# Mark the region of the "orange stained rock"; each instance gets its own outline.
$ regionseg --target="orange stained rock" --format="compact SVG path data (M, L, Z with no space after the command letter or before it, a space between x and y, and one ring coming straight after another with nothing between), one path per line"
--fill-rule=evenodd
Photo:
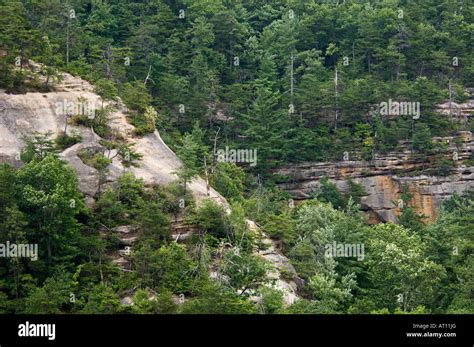
M350 174L350 168L346 167L341 167L339 170L338 176L344 178L348 175L349 172Z
M377 190L384 192L384 206L388 206L397 207L397 203L399 198L399 187L398 183L389 176L377 176L376 185L377 183Z
M436 217L436 207L432 196L421 194L417 183L408 185L408 190L412 195L412 199L410 203L415 209L416 213L423 215L425 222L433 222ZM382 191L384 194L384 206L390 206L394 213L398 216L401 214L401 210L398 206L398 202L400 198L400 190L401 192L400 184L389 176L378 176L376 182L378 191Z
M415 184L414 190L410 192L413 196L411 203L417 213L423 215L425 222L433 222L436 217L436 208L431 195L421 195L417 188Z

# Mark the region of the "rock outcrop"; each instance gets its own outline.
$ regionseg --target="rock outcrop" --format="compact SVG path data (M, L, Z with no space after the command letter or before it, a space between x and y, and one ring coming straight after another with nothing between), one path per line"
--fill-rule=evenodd
M442 104L438 105L437 110L439 114L447 116L458 121L463 124L467 124L469 119L474 113L474 88L466 88L466 94L469 95L470 99L462 103L458 103L454 101L450 102L448 101Z
M83 102L98 108L102 108L102 101L90 83L64 72L61 84L55 85L55 91L46 93L34 92L23 94L7 94L0 89L0 163L7 162L17 167L21 166L20 153L25 144L24 138L33 136L36 132L41 133L51 132L53 136L63 133L66 128L66 117L56 110L59 104ZM142 137L134 136L134 127L127 122L125 106L120 101L112 103L105 102L104 106L111 105L114 110L109 117L108 124L115 136L123 139L143 156L136 166L125 167L117 156L112 161L107 170L104 185L113 185L124 172L131 172L137 177L143 179L146 186L165 185L177 180L176 172L182 164L175 154L164 142L157 131ZM85 164L78 155L81 151L101 147L100 138L92 129L82 126L76 126L69 124L67 128L67 134L78 133L82 140L59 154L61 158L68 162L77 172L79 188L85 195L89 206L94 205L94 197L98 190L99 173L96 169ZM132 244L141 237L136 227L127 225L108 230L101 230L103 234L114 233L120 242L121 247L120 251L109 254L109 258L124 271L130 271L130 257ZM275 270L270 275L277 279L277 287L283 291L287 305L295 301L296 295L296 288L294 284L285 282L278 271L283 263L291 266L288 259L276 252L270 260L271 253L263 255L271 262L276 261ZM228 202L210 186L208 193L205 181L197 177L188 186L198 205L204 198L211 198L229 212ZM185 242L196 230L195 226L186 224L183 220L176 220L172 226L172 238L178 242ZM133 304L131 296L125 296L123 304ZM278 260L273 258L278 254ZM30 64L37 69L37 65Z
M265 234L253 221L247 220L247 226L251 232L258 234L264 247L266 248L256 251L256 254L273 265L273 269L268 271L267 275L271 280L269 287L281 291L283 294L284 305L288 306L294 303L298 298L298 291L302 285L302 279L298 277L296 270L290 262L288 258L283 255L277 248L276 243Z
M58 104L75 103L79 100L98 108L102 107L102 102L91 84L64 72L62 82L55 87L55 91L46 93L32 92L24 94L7 94L0 90L0 162L8 162L16 166L20 166L19 154L25 144L22 138L32 136L35 132L44 133L50 131L55 135L60 134L66 127L66 116L57 112ZM113 106L114 110L110 115L108 124L116 136L124 138L128 144L133 145L133 149L143 155L137 166L124 167L119 158L115 157L108 168L105 184L113 184L121 174L128 171L132 172L135 176L143 179L145 184L150 186L158 184L166 185L173 181L177 180L176 171L180 166L181 162L169 147L163 142L158 131L142 137L133 136L134 127L126 121L126 107L120 102L107 103L103 104ZM81 135L82 141L60 153L61 157L71 164L78 173L79 185L80 190L85 194L90 205L98 187L98 174L97 170L83 163L77 154L82 150L99 146L100 137L88 127L67 125L67 134L75 132ZM197 177L189 186L198 202L207 197L207 191L205 181ZM227 202L214 190L210 188L208 196L227 208Z
M372 223L391 221L396 222L400 211L400 204L401 194L405 185L413 196L412 204L418 212L426 216L427 220L433 220L443 200L450 197L455 192L461 193L474 188L474 167L470 161L474 147L472 133L468 131L461 131L456 139L452 137L437 138L433 141L442 141L447 144L447 150L444 155L448 158L456 158L455 165L447 176L419 174L431 168L433 164L433 157L422 157L411 152L406 145L402 146L403 150L378 157L370 161L351 161L312 163L308 162L279 169L276 174L282 178L279 183L280 187L291 194L297 200L308 199L312 191L319 186L320 179L326 176L343 192L348 192L348 178L364 187L366 195L361 198L362 207L369 212Z

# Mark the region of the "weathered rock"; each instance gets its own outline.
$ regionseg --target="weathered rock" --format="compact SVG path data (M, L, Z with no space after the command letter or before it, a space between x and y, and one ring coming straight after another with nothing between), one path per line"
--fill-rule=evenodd
M77 102L79 98L83 98L88 104L96 108L100 108L102 104L99 96L93 92L93 86L87 82L64 72L62 82L56 87L54 92L45 93L33 92L22 94L7 94L0 89L0 162L8 162L17 167L21 165L19 154L24 145L23 137L32 135L36 132L45 133L50 130L55 136L64 131L66 124L66 117L57 112L57 105L66 102ZM128 123L124 112L126 108L120 101L112 103L115 109L111 114L108 123L115 134L125 139L135 150L143 155L138 167L124 167L118 157L114 158L108 169L105 185L112 184L117 181L118 177L125 172L132 172L135 176L143 179L146 185L167 184L177 180L176 171L181 165L180 160L162 140L158 131L140 138L133 136L134 127ZM91 205L98 188L98 175L97 170L84 164L77 155L80 150L99 146L100 137L88 127L68 125L67 133L78 132L82 137L82 141L62 152L60 156L72 165L78 174L79 188L87 197L86 201ZM199 204L207 195L206 185L203 179L198 178L189 184L189 188ZM209 197L228 209L228 204L214 189L210 188Z
M64 72L62 82L56 87L54 92L44 93L7 94L0 89L0 162L8 162L17 167L22 165L18 155L25 144L22 138L32 135L36 132L45 133L49 131L56 135L64 131L66 124L66 118L56 112L57 103L76 102L80 98L97 108L101 107L102 102L91 84ZM116 183L119 176L125 172L131 172L137 177L141 178L148 187L158 184L166 185L177 180L176 172L181 165L180 161L170 148L163 142L158 131L140 138L133 135L134 127L127 122L125 106L119 101L111 104L116 110L110 115L108 124L117 136L125 139L143 158L138 162L139 166L124 167L117 156L108 167L104 185L112 185ZM79 188L85 195L87 206L93 206L98 187L98 171L84 163L77 155L81 150L100 148L100 137L89 128L68 124L67 129L68 134L75 132L81 135L82 141L63 151L60 156L77 171ZM111 261L125 271L131 271L129 259L132 244L138 239L137 230L131 226L120 226L111 230L117 232L124 248L109 255ZM197 177L188 186L198 204L205 198L211 198L230 212L227 201L210 186L209 195L204 180ZM278 271L271 273L277 280L276 286L285 292L285 299L288 304L296 299L296 285L283 281ZM178 223L173 226L173 237L178 241L183 241L191 236L196 227ZM275 251L276 253L261 255L276 263L276 268L288 260ZM124 304L131 304L131 298L124 297Z
M123 295L120 300L121 304L125 306L130 306L134 305L133 297L135 294L138 288L137 289L136 287L129 290L124 294ZM149 288L145 288L147 295L149 301L152 301L156 299L158 295L155 291Z
M196 225L190 224L188 224L182 217L172 222L171 227L172 233L171 231L171 236L174 241L179 242L183 242L191 238L194 233L198 231L198 227Z
M312 191L318 187L320 179L325 176L335 183L341 191L347 192L348 186L347 180L351 179L363 186L367 194L361 198L362 207L369 211L373 222L384 221L391 221L396 222L400 212L399 201L404 186L408 187L409 192L413 195L412 203L418 212L426 216L428 220L433 220L443 200L452 196L454 192L462 193L474 187L474 166L465 164L467 160L471 158L474 147L474 142L471 132L465 131L459 133L461 148L456 148L454 137L434 138L435 141L449 142L446 156L452 158L456 151L458 159L449 176L412 175L417 172L432 166L432 158L426 158L415 155L406 149L397 152L393 152L370 161L353 161L314 163L304 163L283 168L275 173L287 179L279 183L280 187L291 194L297 200L307 199Z
M132 297L128 296L127 296L120 299L120 303L125 306L129 306L133 305L133 301Z
M128 234L136 232L138 229L138 227L137 226L129 225L125 225L121 226L118 226L111 229L111 231L117 232L123 234Z
M273 270L269 271L266 275L275 282L269 286L282 292L285 306L288 306L294 303L298 298L297 294L298 288L298 283L302 281L298 276L293 266L288 259L282 253L278 251L274 241L269 238L253 221L246 220L249 230L260 235L262 243L266 246L264 250L257 250L256 254L260 256L271 264L273 265Z

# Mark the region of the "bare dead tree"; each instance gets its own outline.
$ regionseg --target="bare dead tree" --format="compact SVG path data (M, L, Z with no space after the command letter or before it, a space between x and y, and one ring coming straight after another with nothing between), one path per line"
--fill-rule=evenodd
M208 174L207 159L205 154L204 156L204 164L205 172L206 188L206 192L207 196L210 196L209 189L209 178Z
M146 86L148 80L150 80L154 83L153 84L155 83L153 79L150 76L152 67L150 64L149 69L147 75L145 79L144 84Z
M106 73L109 80L112 79L112 73L110 65L111 57L111 47L112 46L108 45L106 50L103 55L105 60L104 61L106 68Z
M217 153L216 155L217 149L217 142L218 136L220 129L220 127L219 126L215 134L213 142L214 143L213 148L213 159L211 171L213 174L215 171L216 164L217 158Z
M334 80L335 86L335 113L334 128L337 129L338 115L338 71L336 66L335 71L335 76Z
M449 83L449 87L448 85L449 91L449 114L451 122L453 120L452 113L452 98L453 90L452 81L450 78Z

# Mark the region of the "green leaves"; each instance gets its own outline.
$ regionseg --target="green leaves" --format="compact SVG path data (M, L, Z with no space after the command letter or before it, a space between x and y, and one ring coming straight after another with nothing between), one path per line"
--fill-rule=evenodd
M36 158L40 160L44 159L48 155L54 155L57 151L54 144L53 140L51 140L52 134L51 130L43 134L35 132L33 136L24 138L26 145L23 149L20 156L22 160L27 163L31 161Z
M0 3L0 85L9 92L51 91L64 69L92 81L103 103L122 99L138 137L159 130L165 140L171 139L183 164L176 172L185 191L176 188L150 190L130 173L122 176L116 186L100 191L114 149L127 167L142 156L127 145L116 141L107 120L112 108L102 106L93 120L75 114L76 125L92 126L110 153L80 153L85 162L99 171L99 191L94 209L86 210L74 171L54 156L80 139L63 135L54 144L48 135L35 134L26 144L21 156L25 166L18 170L0 167L0 238L38 243L41 254L37 263L0 259L0 292L18 301L11 305L0 304L0 311L14 311L26 299L32 312L69 312L72 308L64 301L70 280L52 276L59 264L72 271L81 264L73 285L80 287L82 301L74 310L89 313L121 313L118 291L138 287L134 297L136 305L128 311L139 313L170 313L179 311L170 292L187 294L182 313L257 313L255 305L246 299L247 294L264 293L260 308L267 313L283 312L280 293L262 289L268 267L251 253L258 244L257 236L250 233L244 219L253 217L276 243L278 250L287 254L305 283L303 293L307 295L288 312L322 313L351 312L469 312L472 283L472 206L470 198L449 201L437 221L426 227L411 206L405 206L399 220L401 226L388 225L367 226L360 215L358 202L367 193L355 183L348 180L349 194L343 195L334 184L323 178L313 201L288 208L288 196L269 189L273 167L304 161L341 161L346 151L350 159L372 160L375 155L396 149L401 140L410 140L414 156L424 159L438 150L435 170L423 172L447 176L454 161L443 160L443 149L434 145L431 137L449 135L463 126L437 113L435 106L449 98L458 103L469 100L465 88L473 86L472 7L442 1L438 4L392 1L361 5L360 1L332 3L289 1L112 1L24 2L13 0ZM103 252L116 250L115 234L101 235L116 226L134 226L140 239L133 246L132 273L117 275ZM259 176L258 184L236 164L212 161L210 134L219 129L215 148L226 146L258 151L258 167L248 169ZM230 217L217 205L205 200L195 211L185 185L206 172L211 184L234 206ZM194 262L189 248L170 242L169 215L183 216L200 230L189 240L199 259ZM325 257L324 246L333 242L366 244L367 257L362 260ZM378 115L377 105L388 100L420 102L422 118L416 121L409 115ZM221 283L213 283L208 277L214 266L221 270ZM157 300L150 301L146 286L160 289ZM242 253L218 251L228 242ZM27 65L29 61L41 63L39 71Z
M384 225L377 225L369 236L367 249L368 257L368 269L371 281L374 287L371 297L381 304L393 309L399 305L404 312L409 311L421 304L431 304L437 289L446 273L442 266L426 259L425 254L426 246L417 235L412 235L403 227L388 223Z
M141 282L142 284L158 290L168 290L174 293L187 293L192 290L193 276L192 276L195 265L184 246L175 243L171 243L167 246L163 246L156 250L151 249L149 244L146 243L133 254L136 271L142 276Z
M24 313L29 314L59 314L65 311L70 304L69 300L71 291L71 276L62 270L46 280L43 286L34 289L29 295L26 300Z
M267 276L267 271L269 268L265 261L257 256L230 250L224 255L224 264L222 270L222 275L226 276L225 282L241 294L239 295L249 294L249 290L257 288L268 281Z
M183 140L183 145L178 148L177 153L178 157L182 160L183 164L177 172L176 172L178 176L183 183L184 193L186 193L186 185L188 181L189 181L199 173L198 154L199 149L199 145L194 139L191 134L186 134Z
M102 100L114 100L117 98L118 92L116 86L113 81L105 79L100 79L94 83L94 92L101 96Z
M223 208L210 199L207 199L202 202L202 204L197 210L195 214L192 218L192 222L197 225L202 233L208 233L216 237L221 238L228 236L228 232L225 221L227 217Z
M90 291L83 309L79 312L86 314L113 314L120 313L121 309L122 309L118 295L115 293L111 287L106 287L101 284L93 286Z
M353 274L343 277L340 282L336 283L336 273L331 272L327 275L321 274L317 274L311 277L308 285L314 296L314 299L317 301L320 308L320 313L335 313L339 311L342 306L350 301L352 297L351 291L355 286L356 282Z
M143 114L137 114L133 115L131 119L131 123L136 127L135 131L134 131L136 135L141 136L149 133L153 133L156 128L156 123L158 119L158 114L156 110L151 106L146 106L145 110L144 110Z
M182 308L181 313L188 314L244 314L257 313L255 306L252 302L237 294L233 291L214 283L206 283L200 289L198 297L190 299Z
M41 161L35 160L24 166L18 173L19 190L21 198L19 208L26 213L29 227L27 238L30 242L38 242L40 251L39 259L40 263L47 261L49 266L53 265L53 260L60 262L61 259L69 259L77 255L78 251L74 246L78 240L80 225L75 218L84 207L83 198L77 187L77 179L74 170L55 157L49 155Z
M216 166L215 171L210 178L210 182L211 186L215 189L229 201L241 201L243 197L242 194L244 188L243 184L245 175L244 171L240 168L234 163L223 162L219 162Z
M152 99L145 85L141 82L137 80L131 83L125 83L121 89L120 95L125 104L132 110L140 113L144 113L146 109L150 104Z

